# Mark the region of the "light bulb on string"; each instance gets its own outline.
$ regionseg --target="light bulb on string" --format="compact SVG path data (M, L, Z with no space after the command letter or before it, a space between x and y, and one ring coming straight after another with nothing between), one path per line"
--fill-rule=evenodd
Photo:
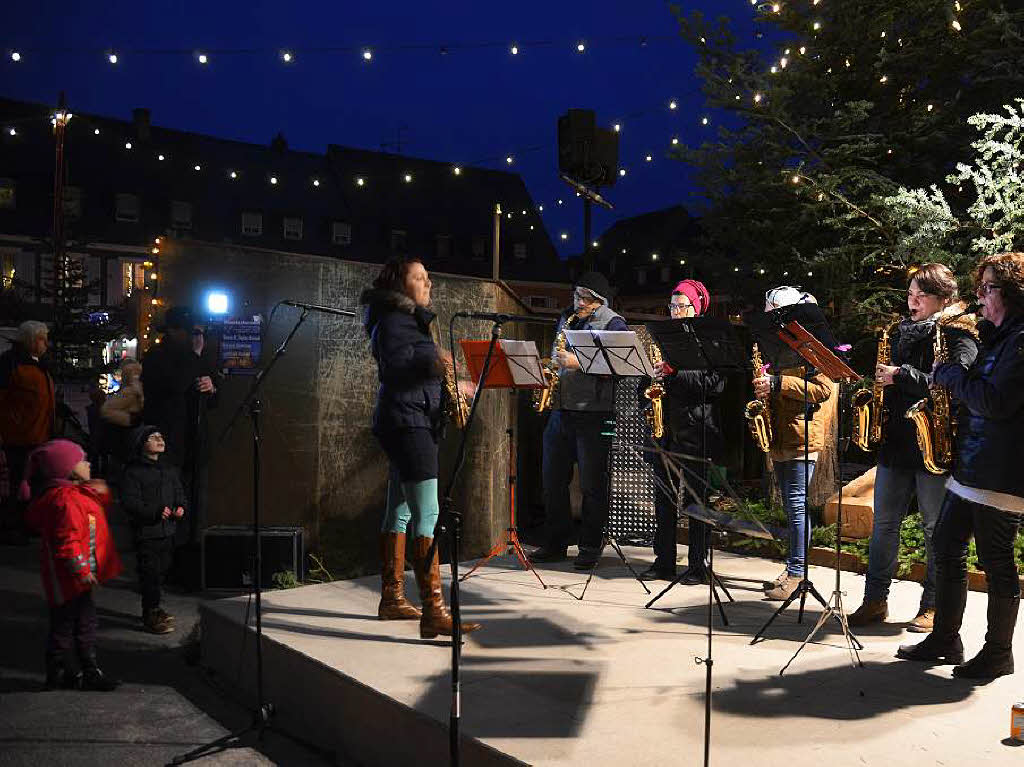
M161 162L165 160L165 155L161 154L159 154L157 158Z
M294 57L291 52L286 50L281 52L281 59L284 63L288 64L294 62Z
M118 56L114 51L110 51L107 56L108 62L113 65L116 65L118 62Z
M616 122L613 126L614 131L617 132L621 132L621 124L617 123Z
M132 143L129 141L130 142L125 142L125 149L130 151L133 147Z
M11 127L7 130L10 136L15 136L17 135L17 131L15 127Z
M368 48L364 48L362 52L362 59L367 62L372 60L373 56L372 50Z
M403 176L405 183L411 183L413 179L413 178L412 174L407 173Z
M320 181L317 177L312 180L312 184L315 188L320 186Z
M627 173L627 170L624 168L620 168L618 172L620 177L624 177Z
M209 60L207 54L200 52L196 54L196 58L199 64L203 65L207 64Z
M99 128L95 128L94 131L94 135L100 135L100 130Z
M568 234L564 232L563 231L560 235L561 240L563 240L564 241L568 239Z
M365 182L364 178L360 177L357 177L355 181L356 185L361 187L364 186Z
M958 32L962 31L962 27L959 21L955 19L954 19L951 24L952 28L956 31Z
M652 159L652 155L649 154L645 156L645 161L647 162L651 162L653 158Z
M677 109L678 103L674 100L670 100L668 107L671 111Z
M673 137L671 140L671 144L673 145L677 145L679 144L679 140L677 137Z
M576 51L579 53L583 53L586 49L585 42L581 41L577 43L576 47Z
M233 170L229 172L229 177L232 179L237 179L237 172Z
M197 164L195 165L194 166L194 171L198 172L201 171L201 165Z
M10 57L12 61L16 63L22 61L22 54L18 51L15 50L10 53Z
M558 205L562 205L563 204L563 200L562 199L558 199L557 202Z
M821 29L821 22L817 21L815 21L812 26L813 30L818 31Z
M709 119L707 116L703 116L701 121L703 126L704 124L705 126L709 124Z
M514 161L514 158L510 155L505 157L506 164L512 165Z
M538 207L538 211L540 212L543 212L544 208L543 205L539 205Z
M517 45L513 44L510 48L510 51L511 55L518 55L519 53L519 49Z
M461 167L457 165L454 165L452 169L453 174L457 176L462 174L461 173Z

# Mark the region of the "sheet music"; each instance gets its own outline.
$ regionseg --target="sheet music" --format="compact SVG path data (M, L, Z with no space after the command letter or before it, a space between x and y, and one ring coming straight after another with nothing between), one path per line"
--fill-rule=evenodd
M526 341L510 339L500 339L499 343L508 360L508 366L515 386L539 385L546 386L545 379L536 345L533 341Z
M584 373L594 375L637 376L654 377L655 371L640 340L634 331L565 330L566 341L577 355Z

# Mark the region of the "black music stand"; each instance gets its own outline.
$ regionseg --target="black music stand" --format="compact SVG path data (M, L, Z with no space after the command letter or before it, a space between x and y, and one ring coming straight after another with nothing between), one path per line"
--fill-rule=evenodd
M662 353L662 357L676 370L697 371L705 375L710 371L741 371L748 367L745 351L736 336L730 323L722 318L695 317L647 323L647 328ZM706 512L707 494L711 465L707 455L706 417L702 422L701 449L701 462L704 468L700 497L695 504L688 505L682 512L692 519L707 525L708 551L713 547L713 533L720 528L715 522L709 522ZM717 603L724 625L729 625L718 590L722 589L729 601L736 601L708 562L708 571L711 595ZM685 574L685 570L647 604L648 608L680 582ZM702 387L702 413L707 411L706 387Z
M565 334L568 347L572 349L580 363L581 371L589 375L610 377L614 380L633 377L652 377L654 370L634 331L566 330ZM602 543L610 545L631 574L649 595L650 590L629 562L616 539L608 533L607 518ZM611 431L602 434L612 438L612 444L609 449L607 470L608 499L611 499L611 463L616 433L613 425ZM598 557L598 562L590 571L578 600L582 601L600 562Z
M777 309L752 318L750 324L759 346L775 370L796 367L803 367L805 414L808 406L808 380L812 369L819 370L834 381L854 380L859 376L832 352L837 343L820 308L815 304L796 304ZM779 607L751 640L751 645L759 641L775 619L799 596L800 603L797 623L801 623L808 593L822 605L823 612L816 625L788 662L780 671L780 676L829 618L835 618L839 624L852 656L856 657L855 665L861 665L855 653L864 647L851 632L842 606L839 582L839 533L841 529L841 495L837 520L837 583L831 600L826 601L810 581L808 556L810 537L810 520L805 521L804 534L804 570L802 579L796 590ZM809 419L804 420L804 450L805 476L809 467ZM840 479L840 495L843 486Z

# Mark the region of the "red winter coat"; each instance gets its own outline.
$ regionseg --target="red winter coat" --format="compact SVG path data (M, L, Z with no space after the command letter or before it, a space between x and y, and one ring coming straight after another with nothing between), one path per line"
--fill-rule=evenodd
M91 572L100 584L116 577L123 569L107 524L105 509L111 496L87 485L70 484L51 488L31 504L27 513L27 521L41 533L40 568L44 588L50 606L58 606L94 588L84 580Z

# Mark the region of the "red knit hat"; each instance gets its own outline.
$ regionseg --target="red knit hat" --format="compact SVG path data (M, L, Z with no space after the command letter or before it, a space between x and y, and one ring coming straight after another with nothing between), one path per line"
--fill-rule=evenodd
M690 301L694 308L696 317L706 313L710 303L710 294L702 282L696 280L688 279L679 282L673 290L673 294L681 294L686 296Z
M18 493L24 501L31 497L32 486L46 486L58 481L67 479L76 465L85 459L85 454L82 448L74 442L63 439L57 439L46 443L30 453L27 459L22 481Z

